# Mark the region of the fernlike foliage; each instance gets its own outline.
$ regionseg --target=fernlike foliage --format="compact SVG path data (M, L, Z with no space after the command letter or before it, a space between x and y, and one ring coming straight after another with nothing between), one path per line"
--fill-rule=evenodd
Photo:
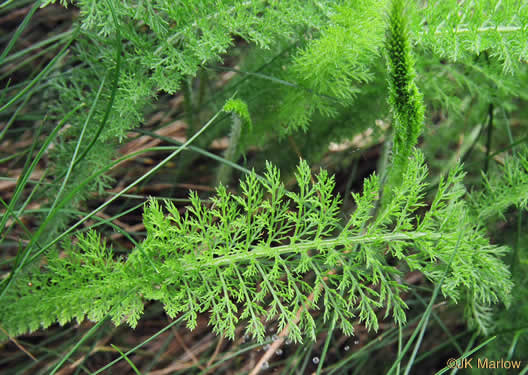
M478 220L486 224L488 228L495 236L503 239L513 249L510 255L512 279L515 285L512 291L512 300L520 302L513 303L509 309L502 309L494 315L497 336L497 340L490 345L483 354L490 357L504 355L504 348L509 348L509 356L516 359L522 359L528 349L528 339L524 333L528 324L528 304L524 302L528 297L528 251L526 231L527 225L525 218L528 201L528 150L523 147L512 156L508 157L500 168L495 168L485 175L483 180L484 190L471 193L473 211Z
M407 26L407 20L404 13L405 2L401 0L395 0L392 4L386 42L387 60L389 75L389 101L393 114L393 125L394 131L391 170L390 170L385 194L390 194L390 189L401 185L401 176L406 167L412 149L416 144L423 127L424 117L423 99L415 83L414 61L411 51Z
M134 65L136 77L125 77L125 79L139 78L143 82L147 77L152 88L172 93L178 89L182 78L186 76L194 76L201 65L218 59L233 43L233 37L238 36L261 47L268 47L276 39L290 36L300 25L321 23L321 13L316 2L283 1L279 2L234 0L218 2L201 0L190 2L179 2L160 0L146 2L140 1L121 1L111 0L105 1L81 0L74 3L81 9L82 28L90 33L107 38L115 36L117 27L125 41L124 50L127 61Z
M525 148L513 157L510 157L505 161L504 166L500 171L489 176L484 175L484 190L475 192L472 196L475 203L475 210L478 214L478 218L482 220L489 221L495 219L504 219L504 214L509 207L515 207L521 210L527 209L528 201L528 149Z
M208 1L184 2L176 6L173 1L142 1L90 0L74 2L81 10L81 33L69 65L74 67L51 82L53 88L48 95L56 119L60 120L76 106L83 104L85 111L71 119L70 127L62 134L50 156L55 176L63 177L79 143L80 147L78 155L83 155L70 175L65 193L72 187L76 186L110 162L114 151L130 130L139 126L143 121L143 116L157 95L163 93L174 94L180 87L182 79L195 76L198 70L205 65L217 61L233 45L235 37L242 38L261 48L268 48L275 40L289 38L307 25L322 25L327 18L320 10L321 2L280 1L270 4L266 1L225 1L212 3ZM108 179L99 178L78 194L74 206L92 191L101 191L108 185ZM63 217L54 225L57 229L64 225L68 217ZM46 195L55 195L56 191L47 191ZM117 78L116 87L111 83ZM106 113L110 104L111 112ZM91 151L84 153L89 146Z
M140 123L146 107L158 92L175 93L182 78L193 77L201 66L218 59L231 46L234 35L266 48L278 40L302 45L289 61L285 75L295 81L279 80L282 101L272 113L286 134L296 129L305 129L313 116L346 116L355 96L367 102L385 87L374 73L381 67L379 56L386 53L388 63L390 106L394 119L393 169L384 190L375 174L365 181L362 194L354 194L356 209L342 225L338 217L341 199L333 195L334 180L323 170L313 180L309 166L302 161L296 172L297 191L287 191L280 181L279 170L269 164L264 180L251 173L241 184L242 195L233 195L220 185L209 207L191 193L191 204L182 214L173 204L151 201L145 210L146 239L124 259L118 259L95 232L79 236L71 244L65 243L66 257L59 256L57 248L49 254L44 268L19 276L1 298L0 323L12 336L74 319L99 321L109 314L116 324L125 321L135 327L147 301L161 301L170 317L183 313L189 328L194 328L198 314L210 312L210 323L215 332L234 338L236 327L244 323L248 334L263 341L265 320L277 320L279 330L287 326L292 340L315 337L315 323L311 312L320 308L325 319L336 316L338 325L345 334L353 334L353 320L364 322L369 329L378 329L380 310L399 324L405 323L404 294L407 288L400 278L409 270L418 270L434 283L440 283L444 297L463 304L469 321L485 332L490 328L490 308L495 303L509 304L512 285L508 269L500 259L507 248L490 244L477 218L464 200L463 174L459 166L440 182L430 205L425 200L427 170L421 152L414 151L423 121L423 104L416 82L411 45L454 59L489 51L505 71L514 72L526 55L526 7L510 1L448 2L452 8L430 3L414 11L408 20L404 1L349 1L232 1L210 2L134 1L80 1L83 34L71 80L57 81L57 112L60 117L80 103L87 103L87 113L75 119L55 149L56 170L71 162L78 144L85 147L80 134L92 135L91 150L74 168L69 187L107 162L112 154L97 153L125 136L128 129ZM513 169L510 187L519 182ZM118 78L116 91L106 83ZM112 107L107 123L105 109L110 102ZM374 91L364 86L369 82L376 83ZM491 44L500 39L499 51ZM383 205L377 202L383 190Z
M146 2L105 0L97 1L75 1L81 10L82 44L74 55L72 65L78 64L55 91L60 98L56 107L57 118L61 118L79 103L88 104L85 115L75 117L64 141L51 156L60 176L75 147L72 143L88 116L88 106L93 103L102 77L116 68L116 30L123 50L118 87L108 122L93 148L98 151L87 155L70 177L73 186L83 179L78 173L94 174L96 167L108 162L112 154L107 144L115 144L125 136L127 131L141 124L145 112L158 94L177 92L182 80L192 79L202 68L220 60L233 44L234 37L241 37L256 46L250 53L270 51L262 72L267 79L242 77L250 85L241 97L247 100L256 124L251 134L242 135L240 147L256 141L264 146L275 140L270 134L295 134L302 155L317 157L329 142L352 137L368 127L374 127L374 121L387 115L384 97L385 85L381 71L386 25L385 13L389 10L389 2L368 0L355 1L224 1L220 3L203 1L177 3L159 0ZM460 90L505 103L513 96L526 95L519 80L502 76L502 71L517 73L524 71L528 42L526 5L517 1L453 1L442 2L407 2L408 40L418 49L419 82L429 102L453 110L460 109ZM96 127L112 92L109 75L88 128ZM487 54L499 69L490 69L475 63L473 56ZM204 145L227 131L226 126L201 137ZM104 188L107 181L98 179L86 192ZM460 65L439 63L439 57L456 60ZM310 128L310 134L302 134L313 120L320 125ZM471 113L477 116L486 110L479 105ZM348 118L349 126L335 126ZM443 71L428 71L432 65ZM215 110L221 108L226 100L221 100ZM435 63L426 64L431 57Z
M339 197L333 196L334 181L323 169L312 182L310 168L302 161L296 172L298 192L287 191L281 183L278 170L269 164L264 181L251 174L241 183L242 195L232 195L222 185L218 188L210 206L203 204L195 193L190 194L191 204L183 214L169 202L165 202L166 215L157 200L150 201L143 214L148 237L125 259L114 259L111 251L94 232L77 237L76 245L68 248L66 258L48 257L48 272L38 272L26 279L19 279L16 287L5 297L0 319L2 326L15 336L57 322L63 324L73 319L99 321L109 313L116 324L126 321L132 326L136 325L146 301L160 300L171 318L183 312L189 328L195 328L198 313L210 312L210 323L214 331L233 338L237 326L246 321L246 333L262 341L265 335L264 319L277 321L280 330L289 324L291 338L299 342L304 337L315 338L315 324L310 311L321 308L326 321L335 312L338 326L347 334L353 334L353 320L358 319L375 331L378 327L378 312L381 308L399 324L406 323L403 295L407 288L401 280L404 270L419 270L434 283L446 276L441 289L444 296L467 305L470 319L486 330L486 320L481 314L482 309L498 302L508 303L511 284L507 267L499 260L506 248L491 245L477 225L472 221L462 197L465 193L460 169L454 171L441 183L430 207L420 216L416 212L424 207L427 171L420 153L416 152L403 177L402 189L395 190L389 203L374 218L370 215L378 199L379 179L374 175L366 180L363 193L354 195L357 208L343 228L339 229ZM389 264L389 257L397 258L405 267L399 268Z
M501 61L504 72L511 73L518 71L528 59L528 50L526 43L528 36L528 8L525 1L509 0L488 0L478 1L439 0L428 1L426 6L418 7L411 14L411 28L413 33L418 36L421 44L437 54L454 61L472 60L474 56L486 51L492 56Z
M290 133L300 128L306 130L315 112L326 116L336 117L339 107L351 104L365 83L371 82L374 78L372 65L382 48L384 38L386 1L359 0L361 1L345 1L337 6L330 15L328 25L320 29L318 38L310 42L296 54L289 69L284 76L284 80L295 82L305 90L282 87L281 94L284 105L279 109L278 118L284 126L283 132Z

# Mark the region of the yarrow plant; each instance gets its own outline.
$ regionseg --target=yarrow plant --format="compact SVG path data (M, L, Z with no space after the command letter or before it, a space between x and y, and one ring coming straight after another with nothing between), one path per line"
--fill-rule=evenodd
M370 214L378 198L379 179L374 175L365 182L363 193L354 196L357 208L343 228L338 230L339 198L332 195L334 181L322 170L312 183L309 166L303 161L296 171L298 192L286 192L277 169L269 165L263 181L251 174L241 184L242 196L233 195L220 185L208 208L194 192L183 216L171 202L166 202L167 217L158 201L152 199L143 215L148 237L124 260L114 260L111 252L95 232L80 236L76 247L70 247L65 258L51 257L47 272L35 274L19 283L5 298L6 306L2 312L2 324L18 334L58 321L63 324L74 318L80 322L86 317L97 322L109 313L116 324L126 321L134 327L142 313L145 300L160 300L172 318L183 312L189 328L195 328L198 313L211 311L210 322L215 332L234 338L239 321L247 320L246 333L260 340L264 340L265 330L262 317L278 321L280 331L289 323L291 339L315 338L315 328L310 313L322 299L324 317L337 312L339 325L345 334L354 334L352 322L356 317L376 331L378 327L377 309L384 308L398 324L404 324L406 305L401 296L408 288L399 281L405 269L388 264L389 256L401 260L407 269L421 271L434 283L446 276L442 285L443 294L456 302L463 301L471 306L468 311L475 312L500 301L508 304L511 285L507 268L500 259L507 249L492 245L471 218L467 207L461 199L465 192L461 182L463 175L460 170L455 171L439 184L438 191L428 211L416 218L416 211L422 207L427 172L421 153L415 153L402 179L403 184L375 218ZM483 330L487 329L487 321L473 312L469 318ZM298 323L292 324L301 305L306 307Z
M468 327L478 335L496 334L505 323L494 323L522 294L526 250L520 240L528 190L526 150L518 149L517 131L510 126L509 116L522 114L513 98L528 100L528 92L519 81L526 77L528 7L520 1L459 1L429 2L399 0L373 1L153 1L82 0L72 3L81 13L65 52L48 64L58 73L45 79L50 90L40 96L52 105L48 117L57 123L44 140L35 141L23 170L0 222L3 242L11 232L29 234L2 267L9 266L0 284L0 339L15 341L16 337L58 324L106 321L138 327L150 302L162 307L169 318L184 320L189 331L196 330L204 316L213 333L234 341L242 334L264 344L269 326L299 345L316 340L327 331L322 357L316 363L319 374L336 327L345 335L357 335L358 327L377 333L386 323L398 329L398 357L390 371L397 368L416 336L403 348L403 332L415 310L416 287L404 279L410 272L421 275L431 302L415 332L424 329L438 294L463 312ZM214 191L208 199L192 191L183 206L170 199L150 197L144 206L141 238L121 232L129 241L129 250L91 226L110 225L112 218L79 230L103 210L152 178L182 153L174 175L167 172L168 179L187 177L199 154L221 163L212 168ZM88 214L82 213L93 194L105 194L114 183L109 172L144 153L141 160L154 166ZM186 113L168 126L179 135L144 125L150 117L161 118L159 106L181 101ZM33 81L19 91L4 90L14 96L0 108L10 118L2 139L20 110L31 100ZM364 181L352 184L360 165L355 154L383 145L385 152L377 169L362 170ZM507 222L517 209L517 242L503 241L497 234L497 222ZM35 196L47 208L33 215L37 229L32 233L21 218ZM21 201L31 175L45 159L49 169L25 200ZM346 187L326 168L310 168L310 164L338 164L338 176L346 175ZM228 143L220 157L205 149L220 138ZM350 153L324 158L331 142ZM141 146L120 157L118 145L124 141ZM6 60L19 35L15 33L0 59ZM55 1L40 1L33 9L56 7ZM522 331L520 327L509 350L512 357ZM515 151L506 159L492 147ZM417 347L409 359L408 370L415 360ZM155 140L151 148L144 146L146 138ZM487 132L485 147L477 140ZM491 159L503 166L488 168ZM172 152L160 161L157 153ZM472 154L482 148L480 159ZM458 156L449 160L452 148Z

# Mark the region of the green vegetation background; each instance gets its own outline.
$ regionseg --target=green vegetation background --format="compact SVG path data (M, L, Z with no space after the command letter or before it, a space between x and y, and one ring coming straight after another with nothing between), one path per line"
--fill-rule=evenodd
M360 373L374 364L375 373L428 373L442 370L447 359L467 356L527 360L526 250L524 213L528 199L528 153L526 144L528 2L516 0L456 1L272 1L149 1L81 0L74 2L7 0L0 5L1 33L0 151L2 180L0 231L0 335L5 373L96 373L208 373L254 373L272 368L281 373ZM171 363L166 353L172 350L191 357Z

